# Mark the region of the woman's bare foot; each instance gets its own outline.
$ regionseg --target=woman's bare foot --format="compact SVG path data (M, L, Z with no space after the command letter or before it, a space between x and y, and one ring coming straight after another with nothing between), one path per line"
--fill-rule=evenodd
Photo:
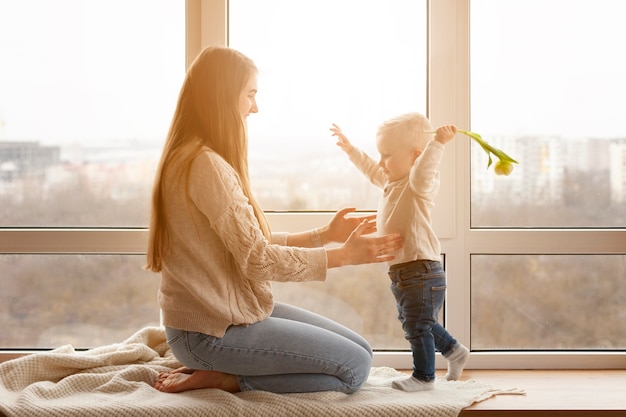
M193 370L184 366L173 371L160 373L158 378L154 385L157 390L164 392L173 393L205 388L215 388L234 393L240 391L239 384L235 375L228 374L217 371L207 370Z
M183 367L178 368L171 372L172 373L183 373L190 374L194 372L194 370L183 366Z

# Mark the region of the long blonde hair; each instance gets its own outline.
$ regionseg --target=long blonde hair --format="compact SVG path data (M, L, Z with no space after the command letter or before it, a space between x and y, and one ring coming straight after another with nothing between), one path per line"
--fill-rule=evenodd
M202 152L202 146L209 147L229 163L237 173L244 193L248 198L265 237L269 240L271 235L268 223L263 212L251 192L248 169L248 148L247 131L239 110L239 97L249 78L257 72L257 68L252 60L243 54L233 49L224 47L209 47L204 49L189 67L180 92L177 105L157 171L153 187L149 238L146 269L159 273L162 268L162 257L167 251L169 231L164 201L167 197L165 193L163 179L167 170L168 176L179 179L185 188L185 192L188 204L190 199L187 189L190 167L195 157Z

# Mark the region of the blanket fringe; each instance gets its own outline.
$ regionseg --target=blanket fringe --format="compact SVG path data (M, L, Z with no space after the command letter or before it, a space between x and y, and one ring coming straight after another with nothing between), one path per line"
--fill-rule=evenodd
M480 402L491 398L497 395L526 395L526 391L522 389L516 388L500 389L492 388L487 391L474 400L474 403Z

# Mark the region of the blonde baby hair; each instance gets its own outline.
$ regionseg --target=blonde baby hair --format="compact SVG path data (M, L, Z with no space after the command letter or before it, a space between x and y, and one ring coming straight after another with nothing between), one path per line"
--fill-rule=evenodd
M414 112L409 112L391 118L382 123L379 127L377 133L377 137L379 140L383 138L390 139L401 146L407 146L407 150L417 148L421 151L424 150L429 141L433 139L433 135L424 133L426 131L433 130L432 125L428 118L420 113Z

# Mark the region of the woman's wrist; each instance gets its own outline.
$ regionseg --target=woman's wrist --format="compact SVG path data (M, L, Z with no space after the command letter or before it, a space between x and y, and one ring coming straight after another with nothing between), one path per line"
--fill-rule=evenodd
M349 264L349 262L345 255L346 255L345 251L340 248L335 248L326 250L327 256L327 268L331 268L344 266Z
M312 245L312 247L319 247L323 246L323 243L319 228L316 228L310 231L310 238Z
M310 232L310 239L314 247L320 247L326 244L332 242L328 235L329 231L328 226L323 226L318 228L314 229Z

